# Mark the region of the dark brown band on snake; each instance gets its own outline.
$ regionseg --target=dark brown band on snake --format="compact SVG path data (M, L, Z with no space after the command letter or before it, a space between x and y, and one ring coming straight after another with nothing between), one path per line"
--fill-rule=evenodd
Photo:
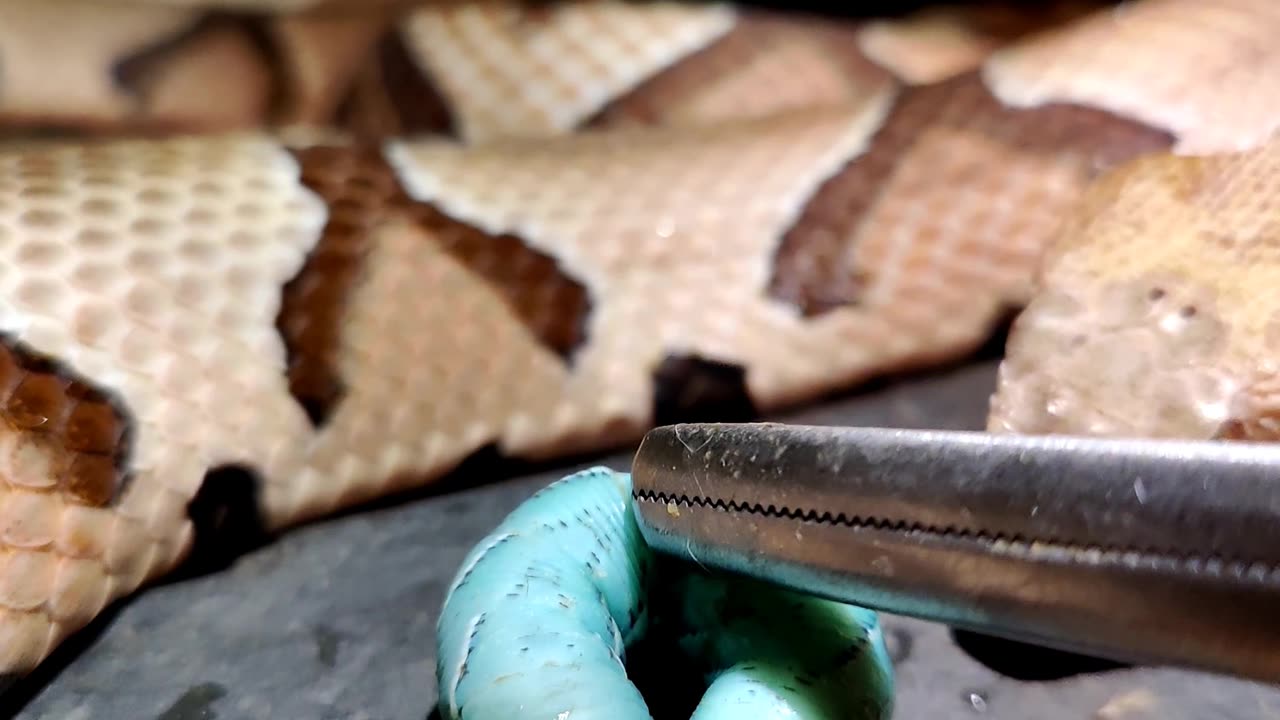
M132 426L115 398L60 363L39 354L8 336L0 336L0 416L3 432L0 466L5 470L4 483L31 489L63 493L71 503L101 507L110 504L124 488L132 439Z
M932 85L905 89L864 155L856 157L818 189L783 239L776 255L769 295L799 308L808 316L816 316L837 307L857 303L868 284L876 282L876 267L860 267L856 257L859 237L876 213L898 211L885 206L895 195L887 191L896 176L914 176L935 187L915 196L933 201L911 210L920 214L919 232L956 235L984 233L983 224L997 221L985 207L986 216L966 217L982 198L1001 195L1001 188L1041 181L1035 178L1019 178L1012 159L1032 157L1069 169L1081 189L1090 177L1128 158L1170 147L1174 139L1166 133L1103 111L1074 105L1054 104L1032 109L1013 109L1000 104L975 72ZM965 149L979 144L983 148L982 162L965 162ZM1009 228L1009 232L1043 232L1020 222ZM921 141L933 143L931 152L911 152ZM1009 211L1033 214L1042 208L1023 208Z
M100 79L88 73L77 82L94 81L128 99L123 109L102 101L73 111L46 107L10 90L6 97L0 74L0 124L71 136L116 132L123 126L140 135L223 132L266 127L336 127L356 131L366 137L383 137L407 132L448 130L446 106L408 54L389 13L377 11L355 15L262 16L249 13L218 11L191 13L188 19L177 18L171 27L162 26L131 46L114 50L119 54ZM67 66L78 70L96 48L68 48ZM71 12L62 20L80 33L99 20Z
M425 67L413 58L400 31L392 31L383 36L376 49L376 61L368 64L356 78L338 113L340 125L358 136L371 138L420 133L439 133L453 135L455 131L452 115L444 98Z
M237 129L268 121L282 101L283 90L275 80L277 60L260 24L253 19L222 13L207 13L177 35L159 38L135 54L121 59L113 69L112 80L135 99L134 121L140 120L158 132L212 132Z
M838 68L839 73L848 84L847 99L857 100L890 82L890 75L870 62L858 49L854 24L850 22L819 21L782 17L769 12L745 13L727 34L642 83L633 90L611 102L585 123L585 127L604 127L622 124L660 125L685 112L690 104L741 69L794 41L819 46L825 60ZM760 88L761 95L769 95L771 88ZM839 101L828 96L827 101Z
M563 272L554 259L529 247L523 240L513 235L495 236L453 218L433 206L410 199L378 150L369 148L319 146L293 151L301 166L301 182L324 199L331 212L318 244L308 257L303 269L285 286L277 326L287 349L290 390L317 426L322 424L342 397L346 386L338 366L342 323L346 300L359 278L365 255L379 225L406 219L424 231L424 235L485 280L504 297L512 311L544 345L567 359L584 338L585 320L591 308L586 288Z
M539 341L567 360L585 338L585 322L591 308L586 287L568 275L555 259L530 247L523 239L511 234L491 235L475 227L452 218L433 206L420 204L415 208L417 222L427 230L430 237L471 270L484 278L502 293L512 311L516 313Z

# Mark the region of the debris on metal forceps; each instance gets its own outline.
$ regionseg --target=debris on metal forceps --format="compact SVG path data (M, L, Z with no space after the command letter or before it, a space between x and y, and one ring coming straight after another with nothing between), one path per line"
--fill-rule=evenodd
M661 553L689 557L714 570L740 574L831 599L1115 660L1189 667L1273 682L1280 680L1280 447L1259 444L992 435L984 433L794 426L763 423L675 425L654 429L644 440L633 464L633 499L645 541Z

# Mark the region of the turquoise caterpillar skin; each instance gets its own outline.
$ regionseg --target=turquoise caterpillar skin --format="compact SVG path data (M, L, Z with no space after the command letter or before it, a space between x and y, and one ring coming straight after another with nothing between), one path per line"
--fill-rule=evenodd
M541 490L515 510L466 556L447 594L437 631L439 710L443 720L652 720L649 704L627 674L626 653L646 641L673 683L691 667L702 685L692 720L724 720L743 717L797 720L886 720L892 715L893 673L876 616L872 611L786 591L752 581L709 575L693 565L656 557L642 539L631 504L630 475L599 467L573 474Z

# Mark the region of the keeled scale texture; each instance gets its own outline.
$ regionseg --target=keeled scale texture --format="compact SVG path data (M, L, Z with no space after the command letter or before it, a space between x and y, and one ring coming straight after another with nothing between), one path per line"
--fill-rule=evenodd
M172 564L190 541L185 509L207 468L245 452L263 460L285 435L303 430L294 405L269 403L281 383L282 352L272 322L281 284L297 271L324 215L323 207L297 185L289 156L269 141L227 138L153 144L124 142L99 147L56 145L0 154L0 288L0 329L119 399L132 426L128 482L115 500L86 504L56 489L9 482L0 501L0 528L8 563L48 568L5 586L5 616L0 619L0 666L17 669L36 662L61 635L86 621L111 599ZM9 425L6 443L28 443L32 436Z
M1046 261L1042 290L1017 321L992 406L991 428L998 431L1205 439L1280 440L1277 373L1280 360L1280 140L1236 156L1150 158L1096 185Z
M728 31L734 23L734 10L717 2L695 5L674 2L574 4L533 9L515 3L452 3L422 8L406 19L405 30L409 43L425 66L433 68L438 87L452 109L459 135L470 142L511 135L528 136L560 135L572 130L604 104L649 76Z

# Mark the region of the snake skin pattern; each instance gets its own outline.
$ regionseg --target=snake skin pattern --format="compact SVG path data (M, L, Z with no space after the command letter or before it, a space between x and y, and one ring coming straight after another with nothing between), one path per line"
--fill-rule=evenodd
M485 447L526 460L610 447L636 438L671 406L683 412L727 387L758 413L795 405L884 373L961 357L985 341L1007 312L1031 303L1016 323L991 415L992 431L1121 433L1271 439L1280 427L1280 295L1280 141L1268 142L1280 121L1280 5L1270 0L1147 0L1119 5L1065 1L1037 11L987 4L873 21L807 17L714 4L374 2L315 0L13 0L0 5L0 674L23 675L111 603L172 570L194 547L193 504L234 470L255 479L260 517L272 531L439 478Z

